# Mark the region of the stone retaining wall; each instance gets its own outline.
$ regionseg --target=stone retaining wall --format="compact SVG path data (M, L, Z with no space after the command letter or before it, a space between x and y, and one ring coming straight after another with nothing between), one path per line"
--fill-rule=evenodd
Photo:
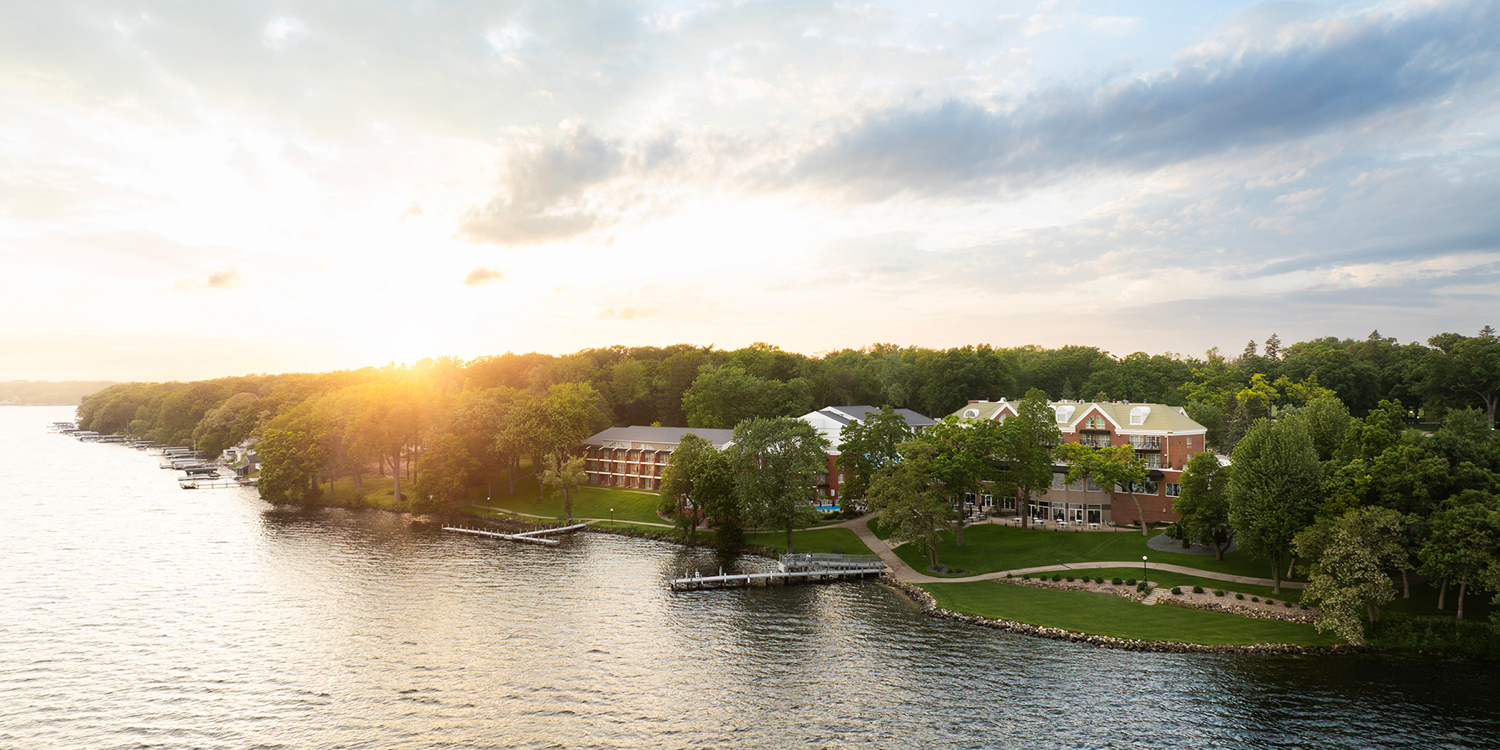
M914 585L901 582L886 574L881 579L885 584L902 592L918 604L924 614L934 617L1031 636L1109 648L1149 652L1182 653L1294 654L1354 653L1365 649L1345 644L1328 647L1285 644L1215 645L1156 641L1144 641L1081 633L1055 628L957 613L937 606L934 598L926 591Z

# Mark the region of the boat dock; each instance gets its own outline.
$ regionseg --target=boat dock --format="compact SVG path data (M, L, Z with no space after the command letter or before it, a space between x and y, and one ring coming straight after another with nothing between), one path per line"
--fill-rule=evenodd
M675 591L734 588L746 588L753 584L768 586L778 583L788 585L794 582L827 582L864 579L879 576L884 572L885 566L878 555L849 555L816 553L784 555L778 560L778 571L755 573L723 574L704 576L698 570L670 582L670 588Z
M464 527L444 526L442 530L522 542L552 546L558 546L560 541L544 537L550 534L566 533L586 528L587 524L576 524L568 526L511 534L482 529Z

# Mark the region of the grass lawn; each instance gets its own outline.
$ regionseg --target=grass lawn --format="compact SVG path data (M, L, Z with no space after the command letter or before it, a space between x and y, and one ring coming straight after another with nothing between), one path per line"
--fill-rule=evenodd
M879 539L884 541L888 541L894 533L894 529L887 529L879 523L879 516L869 519L866 523L867 528Z
M1152 561L1232 574L1268 578L1271 572L1268 564L1240 552L1228 553L1222 562L1210 556L1157 551L1146 546L1146 538L1137 533L1123 532L1087 532L1027 530L996 524L981 524L965 528L965 547L955 547L953 532L943 532L939 550L939 561L952 569L961 569L973 574L1068 563L1103 561L1139 561L1144 554ZM916 570L925 570L928 564L926 551L913 545L903 545L894 551Z
M794 543L796 552L815 552L826 553L839 552L845 554L874 554L851 529L845 528L820 528L794 531ZM771 547L783 552L786 548L786 531L775 531L745 532L746 544Z
M655 513L660 498L654 493L632 491L596 486L584 486L572 491L573 518L611 518L611 508L615 520L662 524L666 523ZM561 492L553 488L548 488L545 499L539 498L537 485L532 477L516 483L516 494L506 495L504 485L497 484L495 493L487 505L522 513L552 518L565 518ZM485 505L484 488L480 487L475 502Z
M941 583L924 585L941 607L958 612L1120 638L1198 643L1212 645L1228 644L1285 643L1301 645L1330 645L1340 642L1334 636L1317 632L1313 626L1163 605L1146 606L1109 594L1041 589L989 581L959 584Z

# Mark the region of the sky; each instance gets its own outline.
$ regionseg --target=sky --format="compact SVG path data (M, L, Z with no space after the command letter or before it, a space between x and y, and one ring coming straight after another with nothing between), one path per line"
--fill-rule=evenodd
M760 341L808 354L872 345L1093 345L1115 354L1238 352L1248 339L1393 336L1405 342L1500 322L1500 4L1489 2L1095 2L1074 0L926 3L719 2L297 1L205 3L76 1L0 5L0 379L190 380L251 373L344 369L437 357L684 343L736 348Z

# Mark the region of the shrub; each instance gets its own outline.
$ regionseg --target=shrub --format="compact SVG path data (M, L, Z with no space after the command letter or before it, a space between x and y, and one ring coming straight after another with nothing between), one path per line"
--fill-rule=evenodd
M1122 579L1116 577L1112 579L1112 585L1122 585Z
M1237 600L1242 600L1244 599L1244 595L1240 593L1236 593L1235 595Z
M1052 581L1055 582L1060 582L1061 580L1061 576L1055 573L1052 577Z
M1137 585L1137 580L1133 578L1126 579L1126 585L1129 585L1133 586Z
M1302 604L1300 605L1299 605L1302 610L1306 610L1308 609L1307 605L1303 604Z
M1251 598L1252 602L1258 603L1261 600L1257 597L1253 597Z
M1024 574L1021 576L1022 580L1028 580L1030 579L1030 575L1028 574Z
M1101 577L1095 577L1095 582L1102 585L1106 581Z
M1172 595L1179 595L1182 593L1180 588L1174 586L1171 590Z
M1286 608L1291 608L1294 606L1292 602L1288 601L1283 602L1283 603Z
M1195 594L1200 594L1204 593L1204 589L1201 586L1195 585L1191 591Z
M1271 599L1267 599L1265 603L1266 603L1270 606L1274 606L1276 605L1276 601Z
M1013 577L1011 573L1007 573L1005 577L1008 579L1012 578Z
M1216 589L1213 594L1217 597L1223 597L1226 592L1220 589Z
M1070 576L1069 575L1066 579L1067 582L1074 582L1074 577Z
M1137 584L1136 589L1139 592L1149 592L1149 585L1147 581L1143 580Z

